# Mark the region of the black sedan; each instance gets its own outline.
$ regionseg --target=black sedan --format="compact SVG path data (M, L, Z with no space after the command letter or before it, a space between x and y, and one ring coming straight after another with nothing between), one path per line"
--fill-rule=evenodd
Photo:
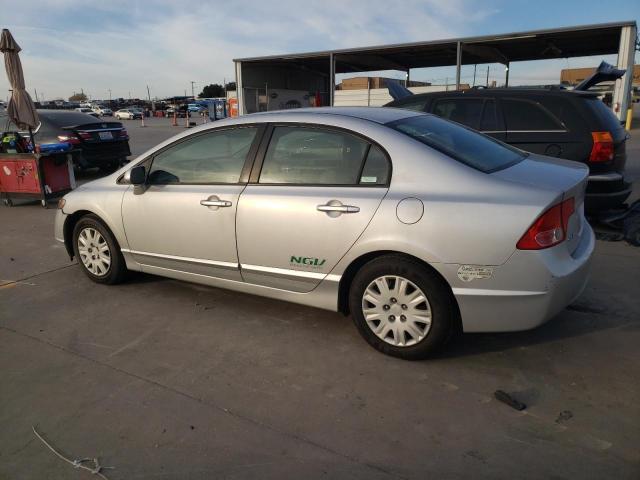
M81 112L57 110L38 110L41 124L34 133L35 143L40 145L58 143L70 143L74 151L73 157L75 165L80 168L97 167L104 171L110 171L114 170L126 162L127 156L131 155L128 133L120 122L110 121L101 121L90 115Z

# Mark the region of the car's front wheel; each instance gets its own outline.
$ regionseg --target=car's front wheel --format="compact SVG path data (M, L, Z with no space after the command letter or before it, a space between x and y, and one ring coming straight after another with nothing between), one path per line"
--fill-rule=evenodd
M94 215L88 215L81 218L76 224L73 231L73 240L74 252L84 273L92 280L98 283L109 284L120 283L125 277L127 272L126 265L118 244L110 230Z
M455 321L455 310L450 291L439 277L415 260L399 255L387 255L373 260L362 267L353 280L350 291L349 304L354 321L360 333L370 345L385 354L411 360L423 359L438 351L447 341L453 332Z

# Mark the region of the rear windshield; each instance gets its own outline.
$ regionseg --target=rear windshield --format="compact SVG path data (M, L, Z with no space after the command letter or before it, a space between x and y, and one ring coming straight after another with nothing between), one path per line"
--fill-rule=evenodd
M445 154L462 163L486 173L492 172L509 167L526 157L526 153L464 127L431 115L422 115L404 118L387 124L388 126Z
M603 130L614 131L622 127L619 121L610 108L605 105L599 98L588 98L585 103L589 109L593 112L598 122L598 127Z
M73 126L93 123L97 122L96 118L86 113L66 111L38 110L39 115L47 120L52 124L60 127L69 126Z

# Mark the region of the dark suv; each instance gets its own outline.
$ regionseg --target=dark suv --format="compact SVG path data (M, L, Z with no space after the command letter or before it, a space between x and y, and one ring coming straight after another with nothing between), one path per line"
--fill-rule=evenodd
M470 127L523 150L535 153L578 161L586 164L591 168L584 206L590 214L604 209L619 207L631 193L631 185L623 179L626 159L625 145L628 134L608 107L593 93L555 89L498 88L494 89L474 89L463 91L441 92L413 95L392 102L384 106L428 112Z

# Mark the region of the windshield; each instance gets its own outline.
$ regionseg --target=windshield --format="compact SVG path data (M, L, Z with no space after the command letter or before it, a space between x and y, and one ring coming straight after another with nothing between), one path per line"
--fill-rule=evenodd
M470 129L432 115L421 115L408 117L386 124L388 126L445 154L458 161L483 172L488 173L509 167L526 157L526 153Z

